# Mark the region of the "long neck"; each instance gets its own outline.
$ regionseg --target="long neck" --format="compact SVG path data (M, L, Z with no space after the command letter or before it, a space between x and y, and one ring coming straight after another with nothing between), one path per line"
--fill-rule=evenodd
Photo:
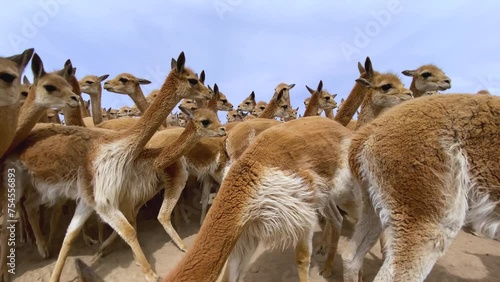
M410 86L410 89L413 93L414 98L416 98L420 97L424 95L425 91L421 91L417 89L416 84L416 80L414 77Z
M311 97L305 111L303 116L305 117L312 116L317 116L318 114L319 105L318 96L315 92Z
M212 95L212 98L208 101L207 106L207 108L214 112L216 115L218 111L217 101L218 103L217 95Z
M154 164L155 169L162 170L166 168L178 159L189 152L197 143L201 138L197 133L194 123L190 121L186 126L184 130L180 136L171 144L164 147L158 157L155 159Z
M73 108L65 107L62 109L66 125L72 125L85 127L85 125L83 121L82 112L79 107ZM69 80L70 84L72 87L73 93L74 93L79 96L80 100L80 101L82 101L81 96L81 92L78 81L73 75ZM79 104L81 105L83 103L82 102Z
M279 106L277 101L275 100L277 99L271 99L271 100L264 110L258 117L259 118L261 118L274 119L276 115L276 112Z
M166 122L166 118L177 104L181 100L177 94L177 87L175 75L171 73L167 78L161 89L159 94L155 100L138 120L133 127L125 131L120 132L116 137L118 139L126 139L130 142L127 148L134 156L137 156L158 129L162 123Z
M100 83L98 86L97 93L90 95L91 100L92 116L93 121L94 125L100 124L102 121L103 123L101 105L102 87L101 89Z
M333 110L333 108L329 108L331 109L326 109L324 110L325 114L326 117L330 119L334 119Z
M195 240L194 244L189 250L182 260L168 275L162 282L197 282L216 281L239 237L244 229L247 220L251 220L247 213L247 208L254 198L257 191L255 180L264 169L255 163L249 167L243 167L240 162L236 162L224 180L218 193ZM246 173L239 173L243 171Z
M363 125L370 123L372 121L382 113L386 108L374 105L372 102L372 97L371 93L366 96L366 97L361 107L357 122L355 129L356 130Z
M144 95L140 86L141 85L137 85L135 89L135 94L130 96L141 112L143 114L145 113L149 106L149 105ZM100 105L99 108L100 110Z
M357 82L346 99L341 105L334 118L334 120L338 122L344 126L346 126L352 118L362 103L364 99L367 92L367 88L363 86L358 83Z
M88 110L85 106L85 103L82 99L82 103L80 103L80 106L79 106L82 117L90 117L90 114Z
M36 91L36 85L34 85L29 92L28 96L25 101L21 109L15 136L10 146L8 151L14 149L28 136L31 131L35 126L42 116L47 116L46 112L47 108L39 106L35 101Z
M9 147L15 135L18 122L19 110L20 108L18 104L13 104L15 105L0 106L0 112L2 115L2 122L0 122L0 158L4 153Z

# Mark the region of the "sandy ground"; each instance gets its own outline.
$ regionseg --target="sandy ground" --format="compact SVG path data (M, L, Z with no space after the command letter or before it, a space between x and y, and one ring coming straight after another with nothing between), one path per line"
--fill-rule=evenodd
M426 281L450 282L455 281L500 281L500 242L481 238L461 231L444 257L439 260ZM149 261L161 276L169 272L184 255L172 242L159 223L153 216L149 215L150 219L145 219L145 214L140 214L138 227L140 243ZM252 281L265 282L269 281L288 282L298 281L293 250L289 249L283 252L269 252L262 250L256 254L255 259L245 281ZM117 240L112 248L112 253L104 257L93 266L100 277L107 281L146 281L139 267L135 264L131 250L122 240ZM61 232L56 249L51 252L51 257L44 260L40 258L35 245L26 244L17 250L18 264L14 281L48 281L56 259L57 250L61 245L62 237L69 222L69 216L65 216L61 221L60 227ZM78 281L74 267L74 258L80 258L88 264L98 248L97 246L85 246L81 235L73 246L63 271L61 281ZM310 273L310 282L331 281L342 281L342 270L340 256L336 257L334 277L326 279L319 275L319 270L326 258L318 254L313 256ZM380 250L378 244L367 255L364 263L364 281L371 281L382 264ZM185 240L188 247L192 245L199 229L198 218L193 213L191 223L178 228L179 235ZM340 252L345 243L345 237L342 237L339 246ZM315 232L315 241L319 240L320 232Z

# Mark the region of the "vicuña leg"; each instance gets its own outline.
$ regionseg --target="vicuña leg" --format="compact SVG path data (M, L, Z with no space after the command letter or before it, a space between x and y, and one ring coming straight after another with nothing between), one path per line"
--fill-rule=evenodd
M200 225L202 225L207 212L210 195L212 184L212 179L208 176L207 176L203 179L202 183L201 204L201 208Z
M41 230L39 223L39 213L38 213L40 198L38 193L28 193L25 203L25 207L30 225L32 226L35 239L39 254L43 258L49 258L49 252L47 244Z
M223 280L221 281L228 282L237 282L244 281L247 272L253 255L259 243L257 238L250 236L249 232L244 232L240 237L229 257L228 260Z
M179 199L186 184L188 177L188 172L183 168L179 165L176 165L176 168L171 171L172 172L168 171L171 180L169 182L169 187L166 188L164 194L164 199L160 210L158 214L158 219L164 228L167 233L178 247L181 251L185 252L187 248L185 244L176 231L172 225L171 218L172 212L176 204Z
M60 233L59 232L58 226L63 209L63 207L66 203L68 201L63 200L59 200L52 208L50 222L50 227L49 238L48 243L49 241L49 246L51 246L53 251L53 246L56 234Z
M94 210L89 206L87 206L81 199L77 204L76 210L70 223L67 230L55 267L50 279L50 282L55 282L59 281L65 261L68 255L70 249L73 242L77 237L85 222L90 216Z
M351 237L346 248L342 254L344 277L344 282L358 282L363 280L360 274L362 270L363 262L367 252L374 246L382 231L381 222L370 203L365 203L362 214L360 218L355 225L354 232Z

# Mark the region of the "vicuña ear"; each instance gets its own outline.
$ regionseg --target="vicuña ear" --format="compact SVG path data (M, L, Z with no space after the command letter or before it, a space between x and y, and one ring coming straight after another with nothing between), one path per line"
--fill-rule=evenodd
M177 65L177 61L173 58L171 60L171 70L175 69Z
M357 80L356 78L356 82L362 84L360 85L364 86L368 88L371 88L372 86L372 84L366 79L362 78L358 78Z
M306 88L310 93L312 95L316 92L308 86L306 84Z
M146 79L138 78L137 79L138 83L142 85L149 84L152 82Z
M365 72L365 70L363 66L359 61L357 65L359 73L361 74Z
M321 92L323 87L323 83L321 79L317 87L317 89L316 91L318 92L316 93L320 93Z
M27 76L25 74L23 77L23 84L31 84Z
M415 70L405 70L401 72L403 73L402 74L406 76L412 77L415 73Z
M36 52L33 56L32 63L32 71L34 75L34 78L35 82L40 78L46 74L46 73L44 69L43 63L41 59L37 53Z
M65 62L64 67L59 73L62 76L67 79L74 75L76 72L76 68L73 68L72 63L70 59L69 59Z
M250 98L255 101L255 94L253 90L250 95Z
M288 84L288 89L292 89L295 85L296 84L290 84L289 86Z
M368 76L368 77L372 77L374 73L374 71L372 65L371 59L368 56L365 61L365 70Z
M31 48L27 49L20 54L16 55L14 55L8 58L9 59L13 61L17 64L19 69L21 73L23 72L26 66L33 55L34 51L34 48Z
M184 52L181 52L177 60L176 67L176 69L178 73L182 73L184 71L185 61L185 56Z
M109 76L109 74L104 74L106 75L103 75L99 77L98 76L99 82L101 82L108 78Z
M333 94L332 97L334 100L337 96L337 94Z
M199 81L203 84L204 84L205 80L205 73L203 69L200 75Z
M193 114L191 110L184 107L180 105L180 106L177 107L186 115L186 119L191 120L193 116Z
M285 89L281 89L276 98L276 102L277 100L278 102L282 99L283 95Z

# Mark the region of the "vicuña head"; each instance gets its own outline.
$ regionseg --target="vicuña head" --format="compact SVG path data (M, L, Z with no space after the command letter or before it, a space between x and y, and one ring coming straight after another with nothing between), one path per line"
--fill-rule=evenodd
M92 95L96 95L101 92L101 87L100 83L109 77L109 76L110 75L106 74L101 76L92 75L88 75L79 80L79 83L81 92L86 93L92 96Z
M252 110L251 114L257 117L258 116L264 111L267 106L267 102L263 101L258 101L255 106L253 112Z
M26 66L33 55L34 49L26 49L22 54L15 55L10 57L0 57L0 106L5 106L17 104L19 100L20 92L20 86L21 76Z
M50 108L63 108L67 106L72 107L79 107L80 98L73 92L72 87L68 82L69 78L75 74L70 60L67 60L63 69L59 71L48 73L45 70L41 59L38 54L34 53L32 61L32 69L34 76L34 84L36 96L35 99L35 103L39 106Z
M443 91L451 88L451 80L441 69L434 65L428 64L429 65L424 65L414 70L408 70L402 71L402 74L406 76L413 77L413 80L410 88L413 92L415 98L423 96L426 91Z
M256 107L255 94L253 90L250 95L246 98L243 101L243 102L238 105L237 109L240 111L252 112L255 108Z
M121 73L114 78L109 80L104 83L104 87L107 91L119 94L135 95L133 94L136 93L136 89L142 85L150 84L151 81L144 79L136 77L129 73Z

